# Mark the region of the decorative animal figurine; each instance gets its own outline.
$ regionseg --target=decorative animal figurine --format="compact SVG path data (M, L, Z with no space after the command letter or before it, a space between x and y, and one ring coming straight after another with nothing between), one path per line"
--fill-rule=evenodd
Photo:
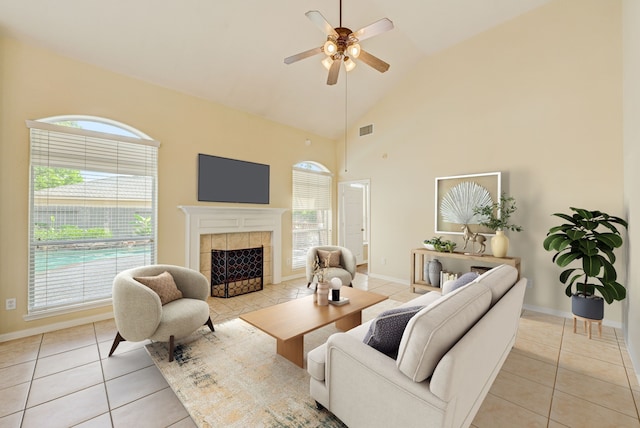
M462 226L463 236L465 243L463 249L466 249L468 242L472 240L472 252L475 252L475 245L476 241L480 246L480 249L478 253L484 253L486 249L485 241L486 241L485 236L477 232L473 233L470 231L469 226L465 224Z

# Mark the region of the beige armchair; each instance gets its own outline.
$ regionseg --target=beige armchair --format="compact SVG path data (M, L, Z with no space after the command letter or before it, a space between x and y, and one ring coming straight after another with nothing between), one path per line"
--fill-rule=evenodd
M200 327L206 324L211 330L215 331L210 317L207 299L209 291L209 285L206 277L199 272L179 266L167 265L150 265L126 270L118 274L113 280L113 306L116 325L118 330L109 354L111 356L121 341L142 341L147 339L163 342L169 342L169 361L173 361L174 340L188 336ZM182 296L163 305L159 293L134 279L142 277L155 277L165 272L169 272ZM170 298L176 298L180 293L175 294Z
M348 248L339 246L316 246L309 249L307 253L306 274L308 286L314 281L314 269L317 264L318 250L332 252L339 251L339 261L332 257L330 263L332 266L326 268L324 272L324 280L327 281L335 277L339 277L344 285L351 285L356 273L356 258Z

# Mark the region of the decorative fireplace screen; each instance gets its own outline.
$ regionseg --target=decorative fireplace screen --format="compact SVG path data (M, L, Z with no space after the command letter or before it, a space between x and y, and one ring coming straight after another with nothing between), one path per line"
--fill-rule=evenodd
M211 250L211 296L227 298L263 289L263 247L261 247L233 250Z

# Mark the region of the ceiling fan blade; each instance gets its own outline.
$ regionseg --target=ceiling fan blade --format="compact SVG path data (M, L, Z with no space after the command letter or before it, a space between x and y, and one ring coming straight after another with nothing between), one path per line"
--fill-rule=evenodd
M358 59L375 69L382 73L386 72L389 69L390 65L384 61L374 56L363 50L362 49L358 58Z
M322 47L317 47L288 57L284 59L284 63L286 64L290 64L301 60L315 55L323 52Z
M328 36L332 36L333 37L338 38L339 36L335 29L331 26L320 12L316 10L312 10L305 13L306 16L324 33Z
M340 68L340 65L342 61L341 59L336 59L332 64L330 68L327 80L327 85L335 85L337 82L339 72Z
M365 40L372 37L382 33L390 30L394 28L393 22L387 18L383 18L351 34L354 36L360 41Z

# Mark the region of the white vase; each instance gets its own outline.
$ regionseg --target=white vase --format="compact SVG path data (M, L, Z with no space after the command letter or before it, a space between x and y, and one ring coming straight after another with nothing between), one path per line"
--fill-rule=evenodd
M502 230L497 230L495 236L491 238L491 246L492 252L494 257L504 258L507 255L509 247L509 240Z

